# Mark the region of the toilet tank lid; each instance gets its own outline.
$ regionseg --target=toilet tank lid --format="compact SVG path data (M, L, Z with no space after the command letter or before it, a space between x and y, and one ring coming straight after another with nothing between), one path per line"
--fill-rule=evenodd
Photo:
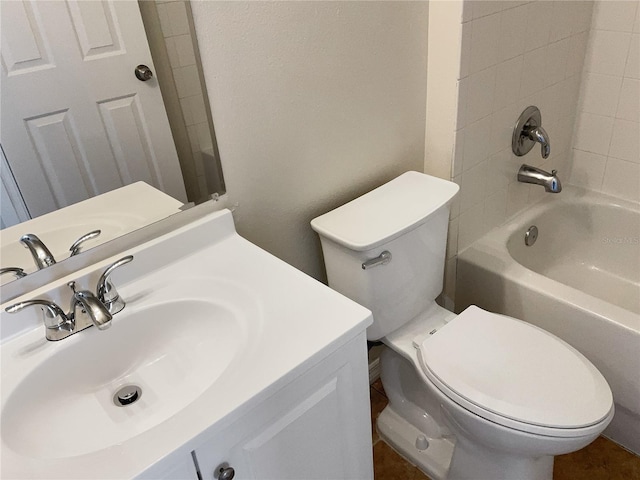
M409 171L356 199L312 220L310 225L319 234L353 250L362 251L374 248L395 238L423 223L430 215L449 203L459 190L458 185L452 182L414 171Z

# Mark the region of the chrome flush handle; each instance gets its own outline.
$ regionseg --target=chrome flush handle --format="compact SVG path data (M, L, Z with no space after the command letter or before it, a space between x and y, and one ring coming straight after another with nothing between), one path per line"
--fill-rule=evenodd
M392 260L392 256L390 252L385 250L377 257L368 260L362 263L362 269L365 270L381 265L386 265Z

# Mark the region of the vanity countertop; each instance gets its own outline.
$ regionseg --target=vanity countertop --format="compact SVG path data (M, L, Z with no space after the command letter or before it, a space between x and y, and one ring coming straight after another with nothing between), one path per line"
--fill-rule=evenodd
M372 313L237 235L230 211L221 210L125 253L134 255L135 261L113 274L120 293L128 302L126 309L114 317L111 328L102 332L93 327L58 342L46 342L42 325L5 341L1 346L2 376L2 478L131 478L142 474L150 467L177 453L189 454L207 435L236 421L255 406L365 330L371 323ZM105 400L107 394L138 372L151 387L134 410L117 408ZM79 273L78 284L88 289L97 276L112 259ZM153 372L148 365L162 365L158 382L173 382L176 391L166 393L153 387ZM232 319L230 326L210 331L204 327L210 314ZM13 316L2 311L0 322L15 322L37 314L37 309L27 309ZM66 405L78 415L62 415L67 423L63 429L58 424L63 418L48 418L46 414ZM48 298L63 300L67 277L57 282ZM50 397L34 395L46 382L51 382ZM125 322L145 322L136 330ZM141 358L130 354L138 345ZM216 308L207 311L209 300ZM213 348L220 356L211 358Z

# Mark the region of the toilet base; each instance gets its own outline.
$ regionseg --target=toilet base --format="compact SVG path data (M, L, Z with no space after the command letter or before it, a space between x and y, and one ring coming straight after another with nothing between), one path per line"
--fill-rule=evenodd
M387 405L378 418L376 426L380 438L388 444L405 459L417 467L433 480L446 480L450 462L454 451L454 438L443 438L437 439L429 438L420 430L396 413L391 405ZM416 446L419 437L427 438L428 446L425 450Z
M424 433L399 415L388 405L379 416L377 422L377 430L380 437L404 458L434 480L498 480L502 479L509 480L516 478L520 480L552 480L554 456L546 456L535 458L519 457L483 448L461 437L456 440L452 437L436 439L426 437ZM427 438L428 445L425 449L424 441L420 444L420 437ZM452 463L454 452L456 457Z

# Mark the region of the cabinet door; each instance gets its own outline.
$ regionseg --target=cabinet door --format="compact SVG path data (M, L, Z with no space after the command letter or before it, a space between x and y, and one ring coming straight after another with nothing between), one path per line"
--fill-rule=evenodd
M195 452L202 480L216 479L220 465L226 464L235 470L235 480L256 479L266 480L357 479L373 479L372 467L366 356L357 346L358 358L329 369L331 361L325 361L277 393Z

